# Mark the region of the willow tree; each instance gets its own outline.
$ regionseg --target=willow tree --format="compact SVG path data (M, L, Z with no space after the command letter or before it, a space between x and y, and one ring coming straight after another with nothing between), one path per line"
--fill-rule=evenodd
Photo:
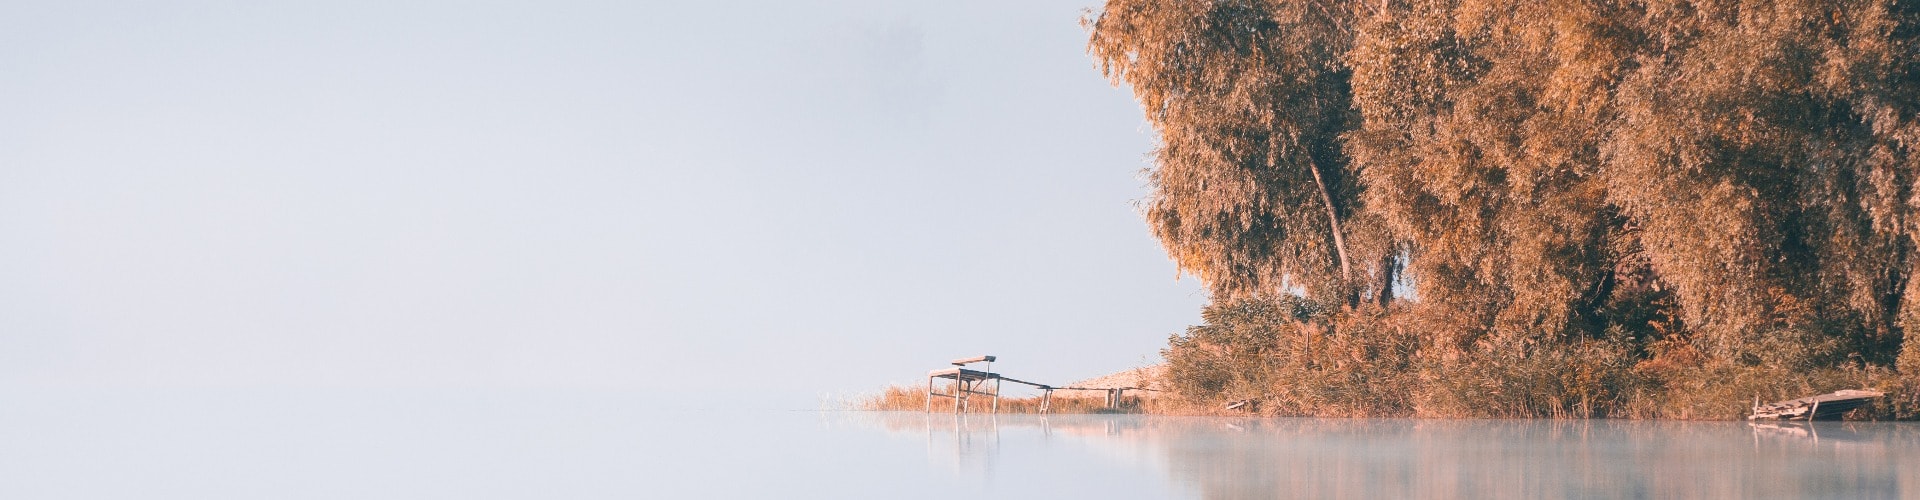
M1399 265L1417 286L1420 304L1393 311L1396 326L1413 319L1443 352L1438 364L1486 353L1566 354L1599 338L1649 366L1756 374L1757 380L1846 363L1900 363L1907 373L1920 372L1920 342L1904 342L1920 321L1920 159L1920 3L1891 0L1575 0L1547 3L1512 0L1202 0L1175 2L1112 0L1089 20L1091 51L1108 78L1132 88L1161 139L1151 172L1146 218L1172 257L1213 286L1216 302L1301 287L1317 298L1388 297Z
M1913 258L1912 221L1915 7L1887 1L1581 1L1544 4L1506 0L1383 1L1363 21L1348 61L1355 69L1355 101L1365 120L1348 142L1365 181L1367 202L1419 251L1412 263L1424 298L1480 316L1489 330L1540 334L1627 322L1609 309L1627 294L1670 289L1688 330L1683 340L1720 359L1769 364L1818 362L1824 354L1883 355L1898 340Z
M1606 90L1619 63L1608 49L1610 32L1604 20L1616 14L1601 6L1497 0L1379 2L1359 26L1360 35L1348 58L1354 69L1355 100L1364 124L1346 136L1367 188L1364 200L1415 249L1410 269L1429 308L1464 319L1449 334L1460 343L1498 332L1495 340L1525 344L1573 333L1596 333L1606 324L1601 311L1615 292L1618 268L1632 235L1606 200L1599 155L1600 131L1609 110Z
M1605 145L1609 199L1642 228L1641 240L1655 273L1675 290L1698 345L1717 357L1758 362L1812 363L1827 355L1851 353L1877 357L1899 338L1898 322L1913 264L1913 204L1916 86L1915 6L1891 1L1766 1L1647 2L1637 6L1633 29L1644 42L1614 92L1619 113Z
M1199 276L1220 297L1272 295L1296 288L1323 299L1356 303L1362 293L1382 301L1390 299L1395 263L1383 232L1362 206L1352 164L1341 150L1340 135L1358 124L1350 96L1349 73L1341 59L1352 40L1353 15L1345 2L1301 0L1228 0L1171 2L1144 0L1114 0L1084 21L1091 33L1090 50L1109 79L1132 88L1160 139L1149 174L1152 191L1143 208L1153 231L1182 270Z

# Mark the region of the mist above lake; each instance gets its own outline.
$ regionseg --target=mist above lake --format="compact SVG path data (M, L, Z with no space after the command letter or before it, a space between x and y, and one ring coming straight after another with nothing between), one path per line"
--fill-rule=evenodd
M753 410L677 410L637 393L527 391L25 392L13 391L0 418L0 498L981 498L1177 498L1370 497L1374 498L1781 497L1892 498L1920 492L1920 425L1901 423L1750 424L1741 422L1196 418L1129 415L969 415L873 412Z

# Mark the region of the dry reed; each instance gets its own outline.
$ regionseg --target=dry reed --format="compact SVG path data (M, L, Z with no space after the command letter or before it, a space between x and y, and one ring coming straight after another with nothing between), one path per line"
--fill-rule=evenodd
M1132 395L1124 397L1120 409L1107 408L1104 398L1056 393L1052 398L1049 409L1050 413L1071 414L1116 413L1136 413L1154 410L1153 399ZM854 409L878 411L927 411L929 407L927 403L928 399L924 385L903 386L894 384L877 393L857 399L854 403ZM1001 396L997 412L1017 414L1040 414L1042 398L1038 396L1016 397ZM984 413L992 410L992 396L976 396L970 398L966 410L971 413ZM934 398L930 411L939 412L953 412L956 401L951 398Z

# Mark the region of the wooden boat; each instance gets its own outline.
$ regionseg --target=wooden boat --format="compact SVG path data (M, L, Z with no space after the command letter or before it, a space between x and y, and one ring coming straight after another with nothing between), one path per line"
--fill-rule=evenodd
M1757 396L1749 420L1837 420L1845 413L1867 403L1870 399L1884 396L1882 392L1867 390L1842 390L1833 393L1760 405Z

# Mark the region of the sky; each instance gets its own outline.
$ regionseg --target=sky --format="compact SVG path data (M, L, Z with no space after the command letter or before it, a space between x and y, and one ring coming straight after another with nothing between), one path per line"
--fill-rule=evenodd
M745 394L764 404L796 408L920 379L947 359L993 353L1007 376L1058 384L1154 362L1168 336L1195 322L1206 297L1195 278L1180 278L1137 212L1153 137L1131 95L1103 79L1087 55L1079 18L1092 1L842 2L401 2L180 2L19 1L0 3L0 388L31 390L304 389L616 390L693 401L718 393Z

